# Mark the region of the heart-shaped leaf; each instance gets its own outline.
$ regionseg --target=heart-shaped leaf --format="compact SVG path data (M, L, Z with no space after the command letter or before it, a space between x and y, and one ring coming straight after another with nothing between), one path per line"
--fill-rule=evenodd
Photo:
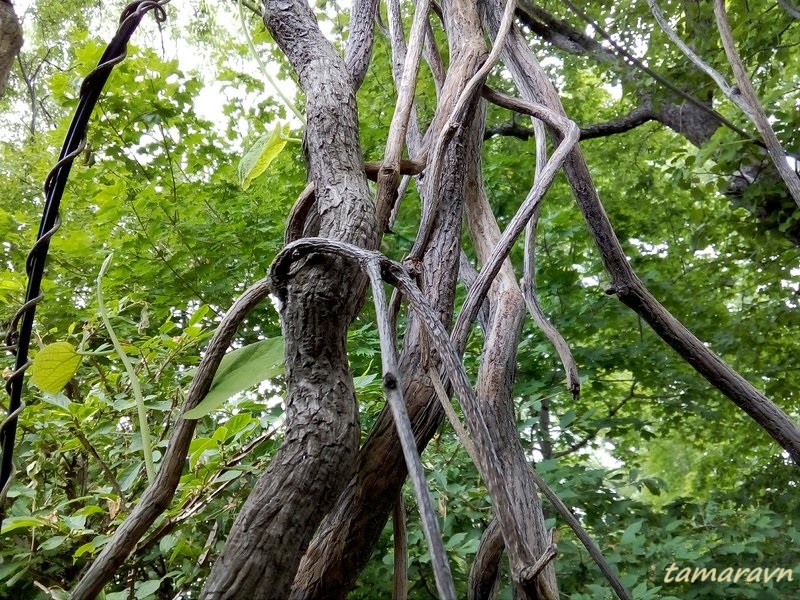
M56 342L45 347L37 353L31 366L31 382L44 392L52 394L56 394L61 391L74 375L80 365L81 357L69 342Z

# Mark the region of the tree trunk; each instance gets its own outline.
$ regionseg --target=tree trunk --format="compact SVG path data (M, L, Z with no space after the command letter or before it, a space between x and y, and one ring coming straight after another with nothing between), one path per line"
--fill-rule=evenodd
M4 96L7 81L14 61L23 43L22 28L10 0L0 0L0 99Z
M332 506L352 472L359 439L358 413L346 350L346 331L361 306L366 278L340 258L315 254L296 264L285 289L275 290L282 303L281 318L286 344L286 439L241 509L224 548L203 589L203 599L270 599L287 597L298 564L318 524ZM344 61L319 30L313 14L304 0L268 0L265 4L265 24L290 61L307 96L307 123L304 143L310 178L316 185L316 205L319 218L319 235L373 249L378 239L375 216L359 147L355 87Z

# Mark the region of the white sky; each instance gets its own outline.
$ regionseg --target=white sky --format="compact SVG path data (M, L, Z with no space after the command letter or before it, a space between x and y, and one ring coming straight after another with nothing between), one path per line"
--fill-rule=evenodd
M208 53L205 48L189 43L181 33L187 31L195 14L189 3L176 1L167 5L168 17L160 32L152 13L147 15L131 39L131 44L152 48L162 54L165 59L177 59L181 70L187 73L195 73L202 78L204 86L194 105L197 116L213 123L220 134L225 131L229 118L223 114L224 105L232 100L242 103L245 108L251 108L268 96L281 100L261 74L255 59L247 52L243 57L237 54L230 57L230 67L249 73L265 82L263 91L257 94L249 93L230 82L218 82ZM232 1L204 2L205 7L213 13L217 24L238 43L245 43L236 3ZM107 42L111 39L118 23L120 7L117 3L99 3L100 16L92 25L92 34L101 37ZM30 14L26 14L36 0L16 0L15 9L22 21L26 35L30 36L35 24ZM267 55L261 57L272 77L277 77L279 65L268 61ZM292 81L280 83L285 94L293 99L296 89ZM255 27L264 27L250 18L249 10L244 9L252 35ZM236 128L243 139L249 132L249 124L243 123ZM301 123L292 115L289 121L294 129Z

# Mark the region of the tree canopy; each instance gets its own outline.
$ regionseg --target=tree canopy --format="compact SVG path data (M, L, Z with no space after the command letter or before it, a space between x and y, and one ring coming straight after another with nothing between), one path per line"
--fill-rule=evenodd
M800 157L800 10L787 1L534 2L341 2L192 0L166 5L167 21L145 18L104 89L68 182L38 304L31 355L0 541L0 597L16 598L186 599L191 598L560 598L792 598L800 575L799 435L800 210L793 194ZM24 46L9 42L0 19L0 64L11 68L4 92L0 72L0 322L6 330L25 298L27 257L45 204L42 185L55 162L87 75L98 64L125 2L22 0L0 6L23 26ZM749 569L750 577L690 580L684 569ZM558 506L565 508L607 561L608 579ZM794 581L751 577L756 569L793 569ZM446 552L445 566L431 539L431 526ZM5 379L13 373L13 355L2 358ZM406 466L417 447L422 469ZM407 445L397 429L408 415ZM674 40L691 45L695 61Z

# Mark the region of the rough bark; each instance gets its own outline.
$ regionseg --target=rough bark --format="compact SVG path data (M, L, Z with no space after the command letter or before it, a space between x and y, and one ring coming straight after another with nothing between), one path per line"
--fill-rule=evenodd
M500 568L502 559L502 555L505 548L501 531L498 521L493 519L483 532L477 553L470 570L468 586L468 600L495 600L499 592L501 577Z
M291 596L292 600L335 600L346 596L366 563L391 511L406 476L406 469L390 413L385 409L358 454L356 462L356 473L319 529L300 565ZM436 194L426 184L421 190L423 201L432 207L438 198L437 215L427 250L420 262L421 288L446 325L451 322L459 260L459 247L464 184L466 135L473 135L468 123L464 123L445 155L441 181ZM424 448L435 432L443 416L424 366L438 367L438 363L429 356L427 343L423 342L420 323L412 318L405 335L400 367L403 377L403 392L420 450ZM466 0L452 0L443 4L446 19L451 61L438 109L431 128L434 132L441 128L467 80L478 68L485 53L483 38L477 37L479 24L459 18L464 12L460 7Z
M14 61L23 43L23 39L22 28L10 0L0 0L0 99L4 96L7 81Z
M514 581L521 598L558 600L558 588L552 562L546 566L543 575L531 581L524 579L521 574L525 568L534 564L544 553L548 545L548 537L542 509L518 433L512 393L516 369L516 356L525 310L525 303L510 261L505 260L488 294L493 309L492 324L486 333L476 389L490 438L500 460L495 465L501 480L505 482L508 493L492 499L494 512L501 527ZM481 265L485 264L499 241L501 234L482 185L478 148L468 154L475 157L468 171L466 195L466 215L472 242Z
M224 548L205 585L203 599L266 599L287 597L298 564L319 522L332 506L352 472L359 439L357 407L346 352L346 329L360 307L366 280L341 259L312 255L297 265L284 290L275 290L283 303L281 315L286 344L286 438L267 470L258 480L236 520ZM304 143L310 178L315 183L320 235L371 249L378 241L375 217L359 146L354 84L343 59L323 36L308 5L303 0L268 0L264 7L265 24L290 61L307 96L307 123Z

